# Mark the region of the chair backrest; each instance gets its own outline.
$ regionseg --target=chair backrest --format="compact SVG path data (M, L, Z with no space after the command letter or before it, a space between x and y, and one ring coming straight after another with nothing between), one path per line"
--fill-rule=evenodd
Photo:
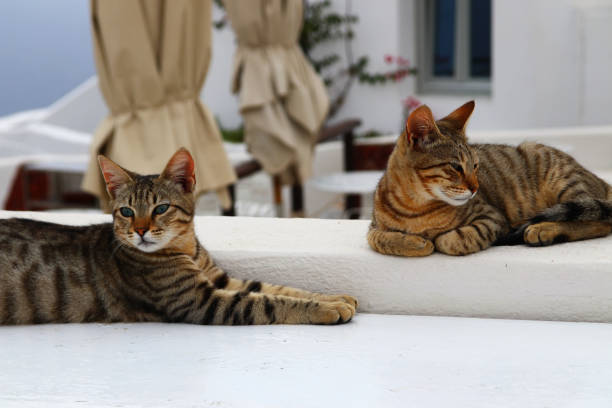
M384 142L382 143L373 143L363 144L357 143L353 144L350 154L350 164L347 166L349 170L353 171L360 170L384 170L386 166L389 157L396 143Z

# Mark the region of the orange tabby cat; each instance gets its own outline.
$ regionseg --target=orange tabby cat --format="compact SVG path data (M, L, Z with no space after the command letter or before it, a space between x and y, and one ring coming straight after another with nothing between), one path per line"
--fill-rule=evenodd
M605 236L612 231L612 187L576 162L571 156L551 147L535 143L524 143L517 147L491 144L468 144L465 132L467 122L475 106L472 100L440 120L435 121L429 108L422 105L409 116L406 127L389 159L386 171L375 192L373 218L368 235L368 242L373 249L384 254L407 256L426 256L435 250L452 255L465 255L482 250L495 243L508 244L523 242L536 246Z

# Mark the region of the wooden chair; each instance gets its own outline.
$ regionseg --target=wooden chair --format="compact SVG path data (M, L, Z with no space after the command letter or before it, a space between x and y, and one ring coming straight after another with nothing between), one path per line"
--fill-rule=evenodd
M345 142L344 150L346 167L345 165L345 171L360 171L385 170L388 159L395 146L395 142L380 144L356 144L351 140L350 144ZM345 212L350 212L349 218L355 219L360 217L359 211L350 211L361 208L361 195L349 194L345 198Z

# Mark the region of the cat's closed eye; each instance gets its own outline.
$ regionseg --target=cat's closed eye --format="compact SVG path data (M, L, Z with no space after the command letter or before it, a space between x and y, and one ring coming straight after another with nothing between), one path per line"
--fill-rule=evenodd
M463 174L463 168L460 164L456 163L450 163L451 167L458 172L458 173Z

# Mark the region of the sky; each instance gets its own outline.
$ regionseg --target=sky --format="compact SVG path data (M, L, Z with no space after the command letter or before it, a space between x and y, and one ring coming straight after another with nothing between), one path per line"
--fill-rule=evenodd
M89 0L2 0L0 4L0 116L24 110L40 108L47 106L95 73L89 23Z

